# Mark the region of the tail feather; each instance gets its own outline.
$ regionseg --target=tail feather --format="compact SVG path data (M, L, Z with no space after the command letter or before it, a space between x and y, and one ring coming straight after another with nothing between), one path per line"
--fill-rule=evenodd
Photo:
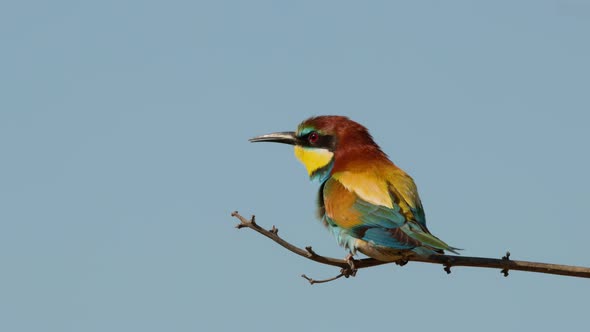
M419 226L412 223L407 223L402 226L405 233L414 239L420 241L423 245L425 247L432 250L435 253L443 254L441 251L448 251L458 255L460 254L457 250L463 250L449 245L435 236L431 234L428 230L424 230Z

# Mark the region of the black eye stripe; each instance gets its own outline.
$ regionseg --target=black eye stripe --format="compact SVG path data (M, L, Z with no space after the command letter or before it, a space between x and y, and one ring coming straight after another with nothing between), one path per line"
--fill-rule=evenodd
M308 147L325 148L331 151L334 151L336 143L336 138L331 135L323 135L315 131L313 131L298 137L299 145ZM317 138L313 139L312 135L317 135Z

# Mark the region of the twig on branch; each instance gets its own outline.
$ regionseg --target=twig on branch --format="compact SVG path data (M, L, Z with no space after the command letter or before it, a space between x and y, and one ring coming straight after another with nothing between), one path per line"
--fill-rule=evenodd
M336 276L331 278L330 278L322 280L316 280L309 277L304 274L300 276L302 277L308 281L311 285L318 283L324 283L333 281L343 276L346 276L342 273L341 273Z
M509 251L500 259L477 257L444 255L418 256L413 256L407 257L404 261L394 262L385 262L370 258L354 260L350 257L346 259L339 259L322 256L314 252L310 246L302 249L291 244L278 236L278 229L274 226L269 230L264 229L257 224L253 215L250 220L243 217L236 211L230 215L240 220L240 223L235 226L239 229L245 227L251 229L267 237L292 252L298 255L316 262L341 268L340 274L332 278L321 280L315 280L304 275L301 276L312 284L333 281L343 276L347 278L355 275L358 269L366 268L391 263L395 263L401 266L410 261L444 265L444 269L449 275L451 272L451 267L461 266L500 269L502 274L507 277L510 270L514 270L559 275L586 278L590 278L590 268L574 266L511 260Z

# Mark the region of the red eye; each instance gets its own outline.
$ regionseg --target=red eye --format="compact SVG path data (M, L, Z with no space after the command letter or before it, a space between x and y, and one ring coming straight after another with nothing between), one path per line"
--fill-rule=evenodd
M308 137L309 142L313 144L317 142L319 138L319 134L316 132L314 131L310 133Z

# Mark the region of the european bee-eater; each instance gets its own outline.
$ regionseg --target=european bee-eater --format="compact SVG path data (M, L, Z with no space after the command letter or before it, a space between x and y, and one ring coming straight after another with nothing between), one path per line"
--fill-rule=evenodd
M335 236L339 244L348 250L352 256L358 251L370 257L384 261L401 261L414 255L428 256L434 254L442 254L444 249L455 253L458 249L450 246L430 233L426 226L425 214L413 179L405 172L393 163L375 142L365 127L343 116L318 116L307 119L298 126L296 132L279 132L260 136L250 139L251 142L275 142L294 145L295 155L304 165L311 179L321 182L318 200L318 216L324 224Z

